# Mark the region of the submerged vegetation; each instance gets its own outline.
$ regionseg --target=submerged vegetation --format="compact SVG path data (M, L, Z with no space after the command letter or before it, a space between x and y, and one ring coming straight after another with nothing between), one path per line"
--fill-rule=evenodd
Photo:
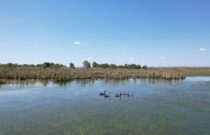
M184 79L186 75L187 76L202 75L210 75L210 68L148 68L147 66L143 66L132 64L127 64L119 66L112 64L99 64L95 62L91 66L90 62L86 61L83 62L84 66L85 67L79 68L75 67L73 63L70 63L70 67L66 67L65 65L57 64L46 62L42 64L34 65L21 65L9 63L10 64L4 64L0 65L0 79L1 79L0 83L4 83L3 79L10 79L21 80L32 79L49 80L53 80L64 81L74 79L121 79L138 78L161 79Z

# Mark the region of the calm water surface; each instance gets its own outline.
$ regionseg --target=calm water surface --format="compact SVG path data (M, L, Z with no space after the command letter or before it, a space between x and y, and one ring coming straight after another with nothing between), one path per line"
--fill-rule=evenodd
M210 77L189 77L184 80L171 82L167 81L149 80L138 80L116 81L98 80L92 81L88 80L80 81L72 81L67 83L39 82L24 82L19 84L15 83L0 86L0 135L210 135ZM117 98L114 95L120 91L125 92L129 91L134 92L134 96ZM105 98L98 94L105 89L111 93L111 98Z

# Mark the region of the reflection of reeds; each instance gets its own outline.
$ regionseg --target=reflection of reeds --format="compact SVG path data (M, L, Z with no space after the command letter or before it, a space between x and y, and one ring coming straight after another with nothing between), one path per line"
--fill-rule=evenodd
M6 80L0 80L0 84L5 84L6 82Z
M52 80L63 81L75 79L127 79L131 78L133 79L138 78L159 79L171 80L174 79L184 79L186 75L200 75L205 75L210 74L210 70L208 69L202 70L194 69L146 69L148 70L140 69L103 69L99 68L81 69L58 68L49 68L27 67L16 67L14 68L0 68L0 79L11 79L20 80L33 79L48 80Z
M11 79L9 80L5 80L5 83L9 84L14 85L18 84L27 86L34 85L36 82L37 84L37 80L33 80L29 79L25 80L19 80Z

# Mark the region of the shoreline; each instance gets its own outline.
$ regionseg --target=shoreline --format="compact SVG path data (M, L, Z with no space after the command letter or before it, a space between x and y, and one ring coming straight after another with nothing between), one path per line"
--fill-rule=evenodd
M173 80L177 80L184 79L189 76L210 76L210 68L159 68L137 69L130 69L108 68L56 68L49 68L27 67L6 67L8 68L3 67L5 68L0 68L0 84L5 83L5 80L26 80L30 79L41 80L48 80L65 81L79 79L111 79L115 80L132 79L152 79Z
M178 71L170 70L149 69L114 69L108 68L110 69L96 68L83 68L79 69L75 68L76 69L66 68L46 68L26 67L16 67L14 68L0 68L0 78L1 80L8 79L23 80L30 79L51 80L58 80L62 81L74 79L139 79L137 78L142 79L146 78L153 79L164 79L168 80L175 79L183 79L187 76Z

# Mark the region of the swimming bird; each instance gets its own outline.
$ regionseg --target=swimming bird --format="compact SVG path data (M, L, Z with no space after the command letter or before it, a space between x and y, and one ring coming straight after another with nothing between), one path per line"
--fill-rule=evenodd
M122 95L121 91L119 94L115 94L115 97L121 97Z
M105 99L106 98L110 97L110 95L104 95Z
M109 89L109 94L107 94L105 93L104 97L106 98L110 97L111 93Z
M105 89L104 92L102 92L98 95L102 96L106 95L106 91Z

